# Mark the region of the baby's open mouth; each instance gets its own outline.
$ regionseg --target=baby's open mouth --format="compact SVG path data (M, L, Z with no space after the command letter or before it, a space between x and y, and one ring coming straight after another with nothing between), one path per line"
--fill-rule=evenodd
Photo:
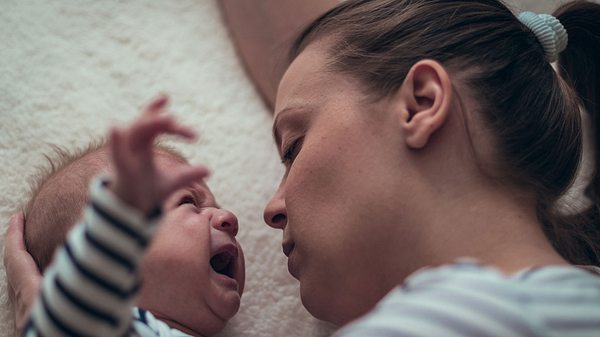
M211 257L210 262L211 267L218 273L234 279L234 274L236 261L238 253L238 248L234 245L227 245L218 250L218 252Z

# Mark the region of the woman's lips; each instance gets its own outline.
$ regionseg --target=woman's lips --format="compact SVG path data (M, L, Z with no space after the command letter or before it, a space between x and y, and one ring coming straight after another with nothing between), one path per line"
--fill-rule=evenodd
M294 278L299 279L299 273L296 261L296 254L293 254L293 251L288 258L288 270L289 272Z
M282 246L283 253L289 258L289 256L293 250L295 246L295 244L294 242L290 240L283 243Z
M295 278L298 279L298 274L297 265L295 261L296 259L296 254L293 254L295 246L295 244L292 240L288 240L283 243L282 246L283 253L288 257L288 270L291 275Z

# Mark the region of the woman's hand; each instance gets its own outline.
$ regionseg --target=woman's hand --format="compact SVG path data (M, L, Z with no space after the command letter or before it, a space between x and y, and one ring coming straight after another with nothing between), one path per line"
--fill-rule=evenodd
M26 249L24 241L24 219L22 214L19 213L12 216L9 223L5 241L4 260L4 264L7 276L9 297L13 305L15 316L15 323L16 335L20 336L29 316L30 311L41 287L42 277L32 257Z
M157 170L154 161L155 156L154 141L160 134L170 134L192 140L196 138L195 132L189 128L178 124L173 117L163 112L169 100L167 96L161 95L145 108L140 116L129 126L123 129L113 128L110 133L110 147L115 169L115 179L110 188L124 202L138 209L146 214L162 204L163 200L176 190L208 176L210 171L204 166L197 166L183 165L179 168L168 171Z

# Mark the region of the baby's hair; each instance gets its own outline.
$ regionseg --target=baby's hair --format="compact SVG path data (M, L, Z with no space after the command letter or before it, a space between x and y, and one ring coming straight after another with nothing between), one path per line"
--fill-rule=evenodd
M36 171L29 179L29 198L23 210L24 217L27 218L35 198L41 189L44 183L67 166L88 154L97 151L106 145L105 139L97 139L92 141L82 148L78 148L71 150L65 148L54 144L50 144L51 150L51 154L43 154L46 160L46 164L36 167Z
M432 59L441 63L454 75L460 75L472 97L477 97L477 110L497 146L493 157L476 159L486 174L502 182L523 188L537 196L537 215L549 240L563 257L575 264L600 265L600 174L598 169L587 190L592 206L580 213L566 217L557 211L557 202L572 184L582 157L582 129L579 106L584 106L593 121L596 169L600 159L600 84L600 5L586 1L575 1L561 6L554 14L562 23L568 34L568 47L559 57L559 77L547 61L542 46L532 31L518 20L502 2L497 0L377 0L347 0L318 18L301 33L289 53L293 60L311 42L321 40L329 44L329 69L349 75L358 80L375 99L389 96L399 89L412 65L423 59Z
M64 243L68 231L79 219L87 201L88 185L92 177L109 168L111 164L107 153L103 156L92 156L100 151L108 151L106 139L100 138L92 141L82 147L69 149L51 144L52 151L48 154L44 154L46 165L39 166L29 180L29 197L23 209L25 224L24 240L26 248L32 256L42 273L50 263L57 247ZM156 143L156 148L186 163L187 159L179 152L167 145ZM87 160L83 164L82 159Z

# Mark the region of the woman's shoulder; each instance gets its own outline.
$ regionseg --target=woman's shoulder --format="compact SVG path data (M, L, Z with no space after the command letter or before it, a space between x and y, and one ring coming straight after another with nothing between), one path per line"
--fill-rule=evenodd
M492 267L484 265L472 260L462 260L452 264L418 270L381 300L372 312L340 331L339 336L390 336L394 335L427 336L435 335L454 336L554 336L549 332L567 334L575 326L584 329L582 336L600 336L600 276L582 268L571 266L553 266L530 268L511 275L507 275Z
M578 285L600 286L600 267L594 266L569 266L565 265L528 267L512 274L505 274L495 267L483 264L474 259L464 258L453 263L435 267L427 267L416 271L407 278L401 287L405 290L409 290L442 284L486 284L490 286L501 286L521 288L530 286L543 287Z
M454 263L437 267L422 269L409 276L403 284L389 294L393 297L408 297L422 294L452 292L456 297L458 293L464 298L487 298L491 301L524 308L537 303L552 304L552 301L559 302L576 302L580 300L593 302L600 309L600 268L592 266L544 266L527 268L515 273L508 275L491 266L482 264L474 260L460 260Z

